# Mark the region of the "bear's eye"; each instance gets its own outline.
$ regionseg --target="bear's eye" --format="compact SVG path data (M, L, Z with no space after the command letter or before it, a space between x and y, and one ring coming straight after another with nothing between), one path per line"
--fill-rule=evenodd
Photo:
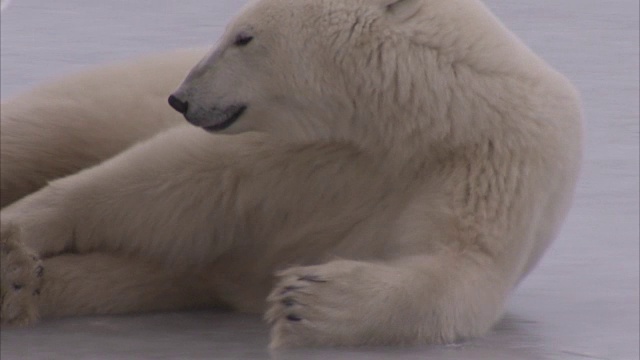
M250 43L253 39L253 36L243 33L241 33L237 35L235 41L234 40L234 45L239 46L245 46Z

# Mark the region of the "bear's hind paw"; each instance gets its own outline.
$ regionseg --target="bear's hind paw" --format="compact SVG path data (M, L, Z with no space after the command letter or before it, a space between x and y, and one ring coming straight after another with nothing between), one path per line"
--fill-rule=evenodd
M1 293L0 306L0 322L4 325L25 325L35 322L38 317L37 298L40 292L44 270L41 259L19 242L19 230L13 225L6 226L3 223L0 238L0 289Z

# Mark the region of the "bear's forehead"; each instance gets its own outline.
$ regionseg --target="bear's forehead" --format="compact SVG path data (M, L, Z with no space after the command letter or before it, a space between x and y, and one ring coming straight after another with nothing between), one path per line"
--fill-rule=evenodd
M241 12L237 19L238 23L247 22L252 22L260 24L289 25L297 24L311 26L319 20L326 20L330 19L332 23L336 24L343 20L351 19L355 14L366 12L367 8L373 8L372 4L377 0L338 0L257 0L248 4Z

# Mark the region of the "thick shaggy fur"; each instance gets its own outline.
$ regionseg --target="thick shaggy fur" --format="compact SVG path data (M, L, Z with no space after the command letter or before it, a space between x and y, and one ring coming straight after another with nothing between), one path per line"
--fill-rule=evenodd
M536 263L554 237L570 205L581 153L581 115L576 93L568 81L531 52L475 0L262 0L248 6L231 24L215 50L206 55L200 50L179 52L94 71L57 82L3 102L1 127L2 255L2 323L28 324L40 317L119 313L227 305L240 311L264 312L272 327L272 346L440 343L483 334L501 315L507 295ZM193 125L209 128L231 119L231 112L247 108L231 126L214 134L188 124L165 103L170 93L189 107L183 113Z

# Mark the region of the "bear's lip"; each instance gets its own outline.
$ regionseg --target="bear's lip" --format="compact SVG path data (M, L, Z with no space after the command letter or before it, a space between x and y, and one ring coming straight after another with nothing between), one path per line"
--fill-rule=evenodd
M216 132L221 131L226 129L235 123L242 115L246 111L247 107L246 105L236 105L231 107L227 111L223 112L228 116L223 120L214 125L202 126L205 130L212 132Z

